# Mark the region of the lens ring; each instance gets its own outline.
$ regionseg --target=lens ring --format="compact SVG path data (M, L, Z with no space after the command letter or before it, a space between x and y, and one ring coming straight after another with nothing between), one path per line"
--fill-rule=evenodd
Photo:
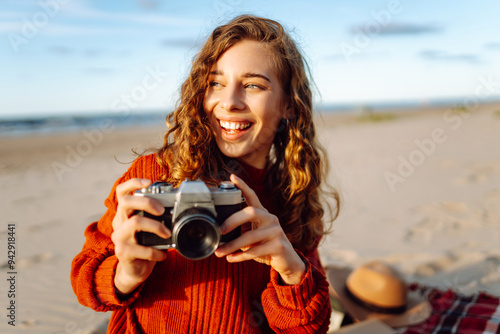
M214 218L210 215L198 212L192 212L181 215L183 216L174 224L172 234L172 240L180 254L189 259L194 260L204 259L214 253L219 244L220 238L220 229Z

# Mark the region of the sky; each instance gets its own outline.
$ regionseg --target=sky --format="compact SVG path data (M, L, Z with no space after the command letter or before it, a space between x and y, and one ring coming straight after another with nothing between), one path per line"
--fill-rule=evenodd
M369 105L373 103L391 103L410 102L425 105L435 100L450 99L460 101L500 99L500 5L500 1L434 0L321 0L314 1L174 0L94 0L0 0L0 118L20 116L44 116L66 114L88 114L105 112L155 110L170 110L178 100L180 86L188 74L191 61L202 43L215 27L240 14L252 14L275 19L284 25L298 44L308 62L315 85L315 102L319 105Z

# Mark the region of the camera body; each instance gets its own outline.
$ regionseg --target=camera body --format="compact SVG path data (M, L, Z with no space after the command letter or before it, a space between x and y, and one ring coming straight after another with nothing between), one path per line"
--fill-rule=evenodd
M163 224L172 232L172 236L168 239L161 238L155 234L147 232L136 232L136 238L139 244L153 247L157 249L164 249L175 248L180 254L189 259L196 260L205 258L213 254L219 245L231 241L241 235L240 226L226 235L221 235L219 226L231 215L245 207L241 192L232 182L224 181L217 187L209 187L202 181L197 181L184 180L177 189L170 184L165 182L155 182L148 187L136 191L133 195L152 198L160 202L165 208L164 214L160 216L155 216L143 211L138 211L134 214L155 219Z

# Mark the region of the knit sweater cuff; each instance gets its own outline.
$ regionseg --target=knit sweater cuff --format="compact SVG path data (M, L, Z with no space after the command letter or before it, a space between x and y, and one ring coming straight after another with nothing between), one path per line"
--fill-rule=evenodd
M302 310L307 306L315 290L315 282L313 276L311 264L299 253L306 266L306 271L300 283L293 285L283 285L279 273L273 269L271 269L271 283L276 292L276 296L280 305L288 309L295 310Z
M125 296L119 296L115 287L114 282L118 260L114 254L105 259L99 266L95 272L94 277L94 287L99 287L95 289L95 293L100 301L100 302L109 307L116 309L131 304L139 295L142 285L137 288L134 292Z

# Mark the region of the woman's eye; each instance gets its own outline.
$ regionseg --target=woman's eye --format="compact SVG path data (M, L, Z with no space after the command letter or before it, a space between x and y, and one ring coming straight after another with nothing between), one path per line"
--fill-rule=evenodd
M261 86L254 84L248 84L247 83L246 88L255 89L260 89L262 90L263 88Z
M214 81L213 81L209 83L209 86L212 87L218 87L222 85L218 82Z

